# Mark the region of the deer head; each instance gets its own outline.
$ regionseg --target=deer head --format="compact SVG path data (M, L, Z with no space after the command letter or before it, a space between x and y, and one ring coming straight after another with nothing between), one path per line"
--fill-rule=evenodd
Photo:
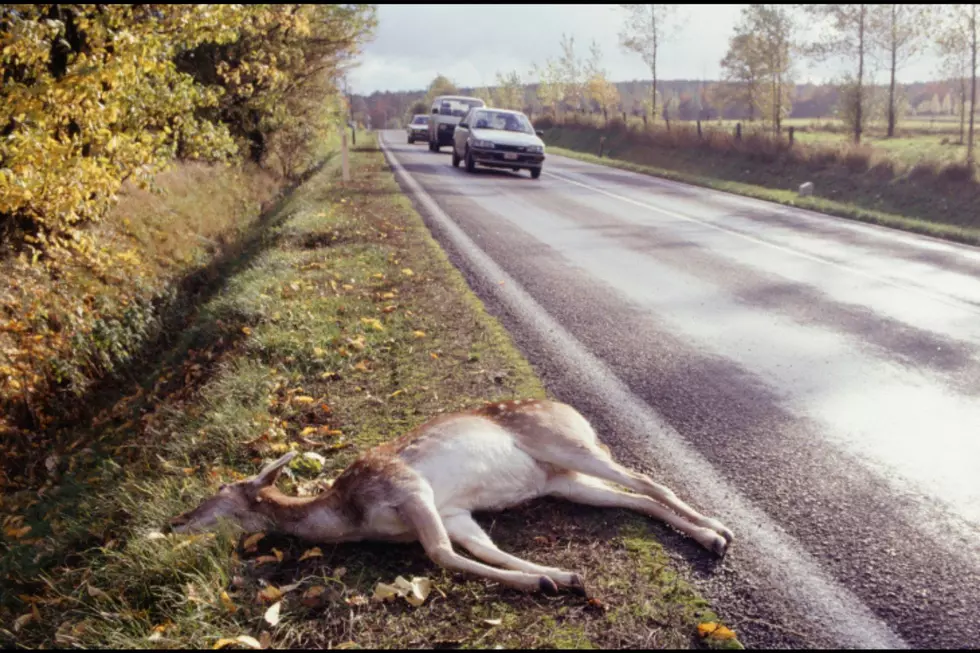
M171 520L169 526L174 533L183 533L207 530L216 526L220 519L227 519L235 522L247 531L253 532L262 530L270 526L271 519L258 509L260 491L274 484L283 468L296 456L296 452L290 452L268 465L253 478L230 484L223 484L216 494L206 499L196 508L181 514Z

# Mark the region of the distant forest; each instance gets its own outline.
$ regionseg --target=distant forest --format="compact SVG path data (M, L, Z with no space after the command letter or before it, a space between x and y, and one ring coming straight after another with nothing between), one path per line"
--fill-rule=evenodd
M714 99L729 95L724 92L728 82L709 82L693 80L658 81L658 93L671 111L670 118L683 120L750 119L749 108L740 102L724 102ZM903 113L906 118L941 119L959 115L959 79L903 84ZM419 102L425 101L427 89L415 91L395 92L375 92L368 96L356 95L351 97L355 120L363 125L400 127ZM839 87L835 85L797 84L792 97L791 118L833 119L837 116L840 97ZM620 95L619 111L641 116L651 87L649 81L615 82ZM542 114L542 105L537 96L537 84L524 85L524 111L533 116ZM887 89L879 85L873 93L883 99ZM474 88L460 88L461 94L473 95L479 92ZM885 120L883 107L880 115L871 116L876 120Z

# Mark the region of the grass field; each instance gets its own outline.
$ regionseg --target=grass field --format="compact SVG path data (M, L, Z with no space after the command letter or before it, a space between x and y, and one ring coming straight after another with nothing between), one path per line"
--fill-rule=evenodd
M225 483L255 472L262 463L290 449L321 454L325 464L303 458L279 484L287 493L314 494L365 449L396 436L437 414L509 398L546 396L542 385L503 329L484 310L403 195L373 141L359 136L351 162L353 183L341 184L335 159L251 226L235 256L202 286L165 347L145 352L131 374L87 400L93 417L67 427L60 440L74 443L49 461L37 453L51 475L43 487L2 495L0 549L0 642L4 647L153 648L275 647L332 648L458 647L641 648L740 647L723 628L703 640L697 626L719 619L677 571L656 539L666 528L632 514L540 500L523 509L477 518L502 549L535 561L583 572L593 597L526 595L471 577L444 572L425 557L420 546L368 543L317 546L268 533L259 539L228 529L206 536L159 535L161 525ZM372 601L375 586L398 578L428 577L434 588L422 606Z

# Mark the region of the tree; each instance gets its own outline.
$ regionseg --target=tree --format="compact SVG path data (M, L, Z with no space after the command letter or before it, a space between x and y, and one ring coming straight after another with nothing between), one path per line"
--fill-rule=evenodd
M966 144L966 109L968 102L968 83L971 58L967 30L947 28L939 31L936 41L937 49L941 59L940 74L947 78L951 78L957 81L960 117L959 145Z
M438 74L429 85L425 99L426 106L430 106L436 97L444 95L452 95L459 94L459 90L453 82L443 75Z
M524 84L516 70L505 74L498 72L496 75L497 86L492 94L493 100L493 105L500 108L522 111L524 108L524 101L525 97L524 88Z
M486 86L475 89L472 96L482 100L487 106L491 106L493 103L493 96L491 92Z
M620 104L620 96L618 88L608 80L606 72L602 66L602 57L601 50L597 43L593 40L590 50L590 57L585 66L586 83L585 92L585 98L590 105L595 106L603 113L604 119L608 121L609 110L614 110Z
M789 13L783 5L773 5L753 4L743 9L741 29L756 37L750 41L750 47L757 48L756 57L762 65L762 75L765 81L764 115L768 117L776 133L781 133L782 119L790 113L792 88L791 77L791 51L794 35L794 25Z
M561 43L562 53L558 61L559 67L562 75L564 95L562 99L564 103L571 105L573 111L579 111L585 97L581 62L576 56L574 50L574 37L568 37L563 33Z
M653 115L656 116L656 110L658 94L657 87L657 63L661 47L673 34L670 24L675 17L678 5L656 4L626 4L621 5L627 14L625 27L620 37L622 47L641 56L651 72L652 86L650 96L653 106Z
M759 53L761 49L757 44L757 38L753 33L738 32L730 39L729 50L720 62L723 77L731 85L718 85L715 90L717 99L726 105L734 103L747 107L749 121L754 120L757 108L761 106L761 88L763 84L764 66Z
M926 41L925 37L929 26L929 18L932 13L932 5L892 5L873 5L873 32L875 44L885 55L890 75L887 111L888 126L887 137L894 137L897 119L896 73L911 58L923 51Z
M563 75L558 63L549 58L542 68L535 64L532 68L530 75L538 80L537 95L539 102L546 108L550 108L553 115L557 118L561 103L565 95L565 84Z
M940 50L944 54L947 61L951 59L964 63L965 72L970 77L970 91L967 138L967 161L971 164L975 161L974 144L975 111L977 88L978 41L980 25L978 25L977 4L968 5L945 5L941 17L941 26L938 39Z
M867 59L873 48L873 28L870 5L830 4L817 4L813 5L802 5L802 9L814 19L829 21L829 29L819 40L806 46L806 51L818 60L837 56L853 60L857 68L856 75L849 77L847 82L841 88L842 96L855 105L841 113L851 120L849 124L853 131L855 143L860 143L862 128L865 123L866 103L865 72Z

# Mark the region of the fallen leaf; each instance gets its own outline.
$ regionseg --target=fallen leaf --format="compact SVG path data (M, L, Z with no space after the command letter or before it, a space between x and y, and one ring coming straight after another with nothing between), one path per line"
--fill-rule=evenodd
M90 597L102 600L103 599L107 600L111 597L104 591L91 585L87 585L87 592Z
M427 334L423 331L417 330L413 332L413 335L417 338L425 338Z
M428 578L414 577L410 583L404 577L398 576L393 584L377 583L372 600L380 602L393 599L400 596L415 608L422 605L432 589L432 583Z
M237 644L243 645L253 649L261 649L264 647L255 639L246 635L242 635L235 638L222 638L218 640L212 648L213 651Z
M240 635L235 640L239 642L254 649L261 649L266 647L268 645L262 645L259 641L252 637L247 635Z
M253 559L254 564L258 565L270 563L276 563L281 562L281 557L274 555L262 555L264 556L259 556Z
M697 628L700 636L704 637L715 631L718 627L718 624L713 622L700 623Z
M263 532L259 532L249 536L244 542L243 547L246 552L250 552L256 549L257 543L267 535Z
M408 268L406 268L401 270L402 274L406 276L413 276L413 274L414 274L412 270Z
M303 561L311 558L318 557L322 557L322 552L319 547L315 547L304 552L299 559L299 561Z
M293 402L295 403L307 405L307 404L311 404L315 401L314 398L307 396L297 396L293 398Z
M369 368L368 367L364 361L359 362L353 366L354 369L363 372L369 372Z
M246 327L242 327L241 331L246 335L251 335L252 331L249 327L245 326Z
M326 587L322 586L314 586L305 591L301 598L301 602L308 607L313 607L319 604L320 599L326 591Z
M731 640L736 638L736 635L733 631L722 625L720 625L710 634L710 638L718 640Z
M265 612L264 617L265 621L271 625L276 626L280 620L281 601L279 601L274 604Z
M501 618L497 618L495 619L486 619L482 621L487 624L493 626L497 626L502 624L502 620Z
M383 331L384 327L378 319L374 318L361 318L361 322L369 326L378 331Z
M280 600L282 596L282 592L276 587L272 585L269 585L257 592L257 602L272 602Z
M25 614L15 619L13 626L13 630L15 633L32 621L36 619L33 611Z
M159 531L150 531L145 535L145 539L152 540L161 539L165 539L166 535Z
M369 602L367 598L362 595L357 594L351 597L345 598L345 602L349 605L357 606L361 606L365 605Z
M226 591L222 591L220 595L220 600L223 606L228 612L232 613L236 612L238 608L232 600Z
M300 433L300 435L304 437L313 433L316 432L317 428L315 427L305 427Z
M333 648L336 649L357 649L362 648L358 644L352 641L348 641L338 645Z
M394 305L390 305L383 308L382 307L382 312L386 314L392 312L398 308Z

